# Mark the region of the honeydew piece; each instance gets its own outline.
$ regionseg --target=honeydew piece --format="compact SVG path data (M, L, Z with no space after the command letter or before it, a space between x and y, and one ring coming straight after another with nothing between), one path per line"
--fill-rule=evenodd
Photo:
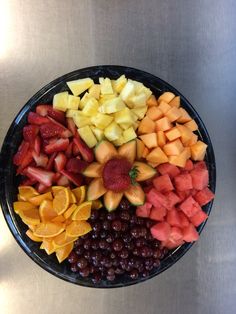
M69 109L78 110L80 101L80 97L75 96L71 95L68 95L67 109Z
M181 141L179 140L181 139L177 139L171 142L169 142L163 146L163 150L167 156L179 155L184 149L184 147Z
M85 105L88 101L88 100L92 98L92 96L88 93L86 92L83 96L80 101L79 108L82 109L83 109Z
M143 92L137 95L135 95L127 99L126 102L130 109L131 108L135 108L142 107L146 106L146 102L147 98L145 93Z
M143 119L147 111L147 106L143 106L145 107L138 107L130 110L137 115L139 119L139 120Z
M85 114L83 115L89 116L93 116L97 114L99 105L97 100L94 98L90 98L85 104L83 110L81 111Z
M184 124L184 125L190 129L192 131L194 131L198 130L198 126L196 122L194 121L196 120L191 119L193 120L191 120L188 122Z
M91 121L93 125L94 124L97 127L101 129L105 129L112 121L114 118L112 116L100 113L97 113L95 116L91 117Z
M147 111L146 115L152 120L155 121L163 117L163 114L161 110L156 106L151 106Z
M173 106L171 107L175 107L179 108L180 106L180 96L177 96L173 98L169 103L169 105Z
M127 77L126 79L125 75L121 75L118 79L113 82L113 88L117 93L121 93L122 89L123 89L127 82Z
M192 119L185 109L181 107L179 108L181 115L177 120L177 122L181 123L185 123L191 121Z
M157 131L166 131L172 128L172 124L171 123L167 117L163 117L163 118L156 120L156 127Z
M120 138L122 134L122 132L123 130L119 127L117 123L113 121L112 123L107 126L104 130L104 134L106 138L110 141L114 141Z
M174 156L169 156L169 163L170 163L179 167L185 167L186 163L186 162L191 156L190 148L188 147L186 147L182 152L180 155Z
M150 149L158 146L157 135L156 133L150 133L148 134L147 134L139 136L139 137L143 142L147 148L148 147Z
M203 142L199 140L196 144L190 146L191 152L191 158L195 161L199 161L204 160L205 155L206 153L207 145Z
M124 123L128 123L133 124L134 120L133 119L132 114L130 109L126 107L125 109L124 107L124 109L120 111L115 113L114 116L115 122L119 124Z
M92 125L90 127L91 129L98 141L102 141L100 140L104 139L104 131Z
M64 112L67 110L68 102L68 92L60 92L62 93L58 93L54 95L53 100L53 108Z
M121 92L120 95L122 99L122 100L126 102L126 100L135 95L135 87L134 83L130 80L128 80Z
M129 129L123 131L123 135L125 142L125 143L136 138L137 136L135 130L134 131L133 127L132 127L128 128Z
M146 105L149 107L153 106L157 106L158 102L157 104L157 100L155 96L155 95L152 94L147 100Z
M148 116L145 116L141 121L138 128L138 134L146 134L155 132L155 128L156 128L155 122L151 120Z
M164 92L158 99L158 103L162 102L160 101L165 101L166 103L170 103L175 97L175 95L171 92Z
M171 109L166 112L165 115L169 120L171 122L173 122L177 120L181 115L181 111L176 107L171 107Z
M89 126L85 126L85 127L80 128L79 127L78 132L80 136L84 141L90 148L94 147L97 143L97 140L92 131L90 127Z
M98 100L100 96L101 90L101 85L99 84L95 84L90 87L88 92L91 97L93 97Z
M101 112L110 114L111 113L119 112L120 111L125 108L127 107L120 97L117 97L109 100L106 100L101 107L102 107L102 111Z
M158 146L160 146L162 148L166 143L166 136L164 132L162 131L157 131L157 136Z
M90 117L84 116L82 112L80 111L78 111L76 115L73 116L73 120L76 125L78 128L82 128L83 127L91 124L91 122Z
M157 163L157 165L167 162L168 162L168 158L161 148L159 147L157 147L153 149L146 157L147 161L154 163Z
M176 127L175 127L171 129L170 130L165 132L165 134L169 141L172 141L180 137L181 135L181 134L178 128Z
M102 95L113 94L113 90L111 82L112 81L108 78L99 78L99 82L101 86L101 93Z
M170 110L171 108L171 106L167 103L164 101L162 101L159 103L158 110L159 108L162 112L164 114Z
M85 91L89 88L94 84L93 80L90 78L82 78L84 79L80 79L67 82L67 84L74 96L78 96L79 95Z

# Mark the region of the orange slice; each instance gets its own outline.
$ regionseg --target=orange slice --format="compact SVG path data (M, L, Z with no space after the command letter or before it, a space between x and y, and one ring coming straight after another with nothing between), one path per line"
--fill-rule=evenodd
M76 188L71 191L74 193L74 194L76 198L78 204L82 204L80 203L84 202L86 194L86 186L83 186Z
M90 200L79 205L72 215L72 220L87 220L91 215L91 211L92 203Z
M29 201L30 202L36 206L38 206L43 202L41 201L48 199L46 200L51 200L53 199L52 194L53 193L49 192L43 194L30 198Z
M33 209L36 207L31 203L23 201L17 201L13 203L13 207L15 212L18 214L22 211L31 210L29 209Z
M33 232L36 230L37 225L28 224L29 229ZM26 222L25 221L25 223L26 223Z
M53 218L57 217L57 213L54 211L52 201L50 200L43 200L41 204L40 203L39 212L42 223L43 222L51 221Z
M74 237L78 237L88 233L88 232L92 230L92 229L89 223L85 221L74 221L66 227L66 232L68 236Z
M103 205L101 201L99 200L95 200L93 201L92 202L92 209L100 209Z
M34 235L32 231L29 229L26 231L26 235L32 240L36 242L42 242L43 240L43 238L42 237L38 237Z
M19 194L17 194L17 200L20 201L25 201L25 198L23 197Z
M62 223L65 222L66 219L65 218L63 215L59 215L52 219L52 222L58 222Z
M65 188L64 186L52 186L51 190L52 188L53 197L54 195L54 198L57 193Z
M68 188L69 194L69 199L70 205L72 203L73 204L77 202L76 198L73 192Z
M45 250L48 255L49 255L55 252L56 248L54 244L52 239L46 239L44 238L42 243L40 247L41 248Z
M67 188L63 188L65 189L61 189L58 193L57 192L53 200L53 208L57 213L58 215L62 214L66 211L69 206L69 190Z
M76 239L77 241L78 236L74 237L69 236L65 231L58 235L59 236L54 237L53 242L54 244L57 248L62 247L70 243L73 243Z
M19 186L18 191L19 189L19 193L22 199L25 201L29 200L29 198L39 195L39 194L33 187L29 186Z
M49 222L45 223L41 223L39 224L34 232L34 235L40 237L48 238L56 236L64 231L64 226L60 223L56 223Z
M65 246L61 248L59 248L54 252L56 252L56 256L58 260L59 264L60 263L66 259L69 255L73 249L73 243L70 243Z
M65 211L63 215L64 215L65 219L68 219L77 208L77 205L73 204Z
M40 222L40 218L38 209L34 208L32 209L30 209L25 211L21 211L19 214L23 221L27 223L27 225L38 225Z
M72 219L70 217L68 218L67 218L64 224L65 224L65 229L70 223L71 225Z

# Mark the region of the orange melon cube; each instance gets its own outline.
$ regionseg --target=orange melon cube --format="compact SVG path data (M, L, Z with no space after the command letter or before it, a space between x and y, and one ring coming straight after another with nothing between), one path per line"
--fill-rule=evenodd
M153 106L149 108L146 114L146 116L147 116L152 120L154 121L163 117L163 114L161 110L157 107L155 106Z
M193 120L191 120L183 125L187 126L185 127L188 127L191 131L195 131L198 130L198 126L196 122L192 119Z
M155 168L160 164L158 163L154 163L149 161L148 164L154 168Z
M162 102L160 101L165 101L167 103L171 102L175 97L175 95L171 92L164 92L158 99L158 103Z
M193 133L191 130L184 125L177 124L177 127L181 134L181 140L183 144L188 143L192 137Z
M181 133L177 127L175 127L165 132L165 134L168 140L171 141L172 141L180 137L181 135Z
M191 121L192 119L185 109L181 107L180 109L179 107L180 113L181 111L181 115L177 120L177 122L181 123L185 123Z
M143 151L142 158L146 158L150 151L149 150L146 146Z
M143 152L145 148L145 146L143 142L141 140L137 139L136 140L137 155L137 159L140 160L142 158Z
M149 162L156 163L158 165L163 163L168 162L168 158L161 148L159 147L157 147L153 149L146 157L147 161Z
M169 156L169 163L170 163L177 166L181 167L185 167L186 163L186 162L191 156L191 152L189 147L186 147L182 152L182 153L176 156Z
M169 103L169 105L173 106L171 107L175 107L179 108L180 106L180 96L176 96L176 97L172 99Z
M198 139L198 136L196 134L192 133L192 137L191 138L188 142L184 143L184 146L191 146L197 143Z
M161 110L162 113L164 114L170 110L171 108L171 106L167 103L163 101L162 100L159 104L158 109Z
M138 129L138 134L142 134L153 133L155 130L155 126L156 126L154 121L153 121L147 116L143 118L140 123Z
M165 113L165 116L170 120L168 121L173 122L177 120L181 115L181 114L180 110L176 107L173 107Z
M205 159L204 158L206 153L207 146L204 142L200 141L197 141L197 143L191 146L190 145L191 153L191 158L196 161L200 161Z
M164 132L163 131L159 131L158 130L157 135L158 146L163 147L166 143L166 136Z
M147 106L149 107L153 106L157 106L157 102L156 97L152 94L148 99L146 103Z
M164 144L163 150L167 156L179 155L184 149L184 147L181 141L179 140L181 139L177 139L171 142L168 142L165 146Z
M162 117L164 118L159 119L155 122L156 124L156 130L159 131L166 131L172 128L172 124L171 123L167 117Z
M153 148L158 146L157 135L156 133L151 133L147 134L139 136L139 137L143 142L148 149Z

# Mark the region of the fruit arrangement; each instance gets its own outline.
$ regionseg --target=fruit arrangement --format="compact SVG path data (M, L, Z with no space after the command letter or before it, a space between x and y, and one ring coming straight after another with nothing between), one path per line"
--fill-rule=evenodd
M38 104L34 112L29 113L22 133L23 139L13 159L17 174L20 178L18 199L13 205L15 211L28 227L26 234L33 241L41 243L40 248L45 250L47 254L55 253L59 263L68 260L72 272L78 272L83 277L89 277L95 284L104 278L112 282L118 276L128 274L133 280L141 276L146 277L152 269L159 266L161 260L169 250L174 249L187 242L196 241L199 237L197 229L208 217L203 207L215 197L209 186L209 176L205 157L207 145L198 138L198 125L181 105L181 98L170 92L165 92L157 98L152 91L141 83L127 78L123 75L117 79L99 78L98 83L89 78L66 82L69 90L53 95L52 104Z

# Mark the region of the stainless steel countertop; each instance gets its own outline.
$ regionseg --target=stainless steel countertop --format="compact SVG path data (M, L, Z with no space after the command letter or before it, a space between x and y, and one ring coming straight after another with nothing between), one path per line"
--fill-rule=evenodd
M67 1L57 0L0 0L0 140L1 144L13 118L29 98L44 85L60 75L82 67L100 64L110 64L127 65L148 71L167 81L184 94L197 109L208 129L214 145L217 165L217 193L212 213L201 238L183 258L171 268L154 279L139 285L111 290L96 290L72 285L54 277L33 263L17 244L10 233L1 213L0 218L0 310L1 314L56 313L122 313L200 314L234 313L236 304L236 225L235 196L236 110L235 101L236 71L236 8L235 1L205 0L192 1L122 0L118 1L96 0Z

